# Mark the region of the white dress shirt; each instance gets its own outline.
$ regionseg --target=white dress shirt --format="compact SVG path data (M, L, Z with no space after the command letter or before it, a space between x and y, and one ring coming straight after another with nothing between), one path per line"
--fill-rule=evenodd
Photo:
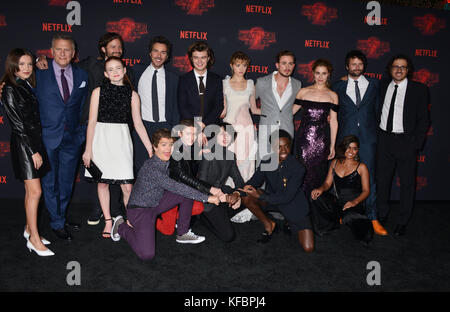
M394 104L393 127L392 132L397 133L404 133L403 122L403 112L405 96L408 82L408 78L406 78L398 84L397 92ZM395 89L395 84L392 80L387 89L383 104L380 124L380 128L386 131L387 126L387 122L392 96Z
M206 90L207 71L207 69L204 74L200 75L197 73L195 69L193 71L196 78L196 80L198 88L199 89L200 80L199 77L201 76L205 77L203 79L203 82Z
M348 77L348 81L346 93L356 105L356 98L355 83L355 79L354 79L349 76ZM363 76L365 75L360 75L356 81L358 81L358 85L360 92L361 100L361 102L364 97L364 96L369 84L369 81Z
M140 97L141 101L141 111L142 119L150 122L154 122L153 114L152 101L152 82L155 69L153 65L149 65L146 69L141 76L139 80L138 87L138 93ZM166 86L165 83L165 70L163 66L156 71L158 71L156 75L157 83L158 100L159 114L159 122L166 122L165 115Z
M291 77L289 77L289 82L286 88L281 97L280 96L277 90L277 83L275 79L275 74L279 73L277 72L279 71L274 71L272 75L272 90L278 105L280 109L281 110L287 102L288 100L291 96L293 91L292 90Z

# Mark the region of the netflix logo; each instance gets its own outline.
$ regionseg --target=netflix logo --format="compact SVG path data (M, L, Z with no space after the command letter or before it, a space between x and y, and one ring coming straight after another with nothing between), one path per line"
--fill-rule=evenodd
M10 152L10 143L6 141L0 141L0 157L5 157L3 156L7 155L5 154Z
M423 56L434 57L438 57L437 54L438 54L438 50L419 49L416 49L415 52L415 56Z
M247 73L255 73L264 74L268 74L268 66L253 65L249 65L247 69Z
M142 37L142 35L148 34L148 28L147 24L135 22L132 18L123 18L118 21L111 21L107 22L106 27L106 32L115 32L120 34L125 42L134 42Z
M371 21L372 21L378 25L378 24L383 25L387 25L388 23L388 19L386 18L380 18L373 16L372 15ZM368 19L366 15L364 18L364 24L368 24Z
M0 27L4 27L7 26L6 19L7 18L3 15L0 15Z
M113 0L113 3L116 4L133 4L142 5L142 4L141 0Z
M131 58L122 58L122 59L125 64L125 66L129 67L133 67L134 65L139 64L141 63L141 59Z
M418 191L427 186L428 185L427 181L427 177L419 176L417 176L416 179L416 191ZM396 179L396 186L399 187L400 187L400 179L398 176Z
M246 44L250 50L262 50L271 45L271 44L276 42L276 36L275 32L266 32L263 28L259 27L254 27L248 30L239 30L238 39Z
M188 55L184 55L186 56L176 56L173 58L172 65L173 66L179 70L181 72L188 72L192 70L192 67L189 60Z
M203 40L207 40L207 32L190 31L186 31L180 30L180 39L192 39Z
M308 20L314 25L324 26L328 23L336 19L337 19L337 9L335 8L327 7L323 2L318 2L312 5L303 5L302 8L301 14L307 17Z
M305 47L312 48L329 48L329 41L311 40L305 40Z
M382 74L376 73L366 73L368 72L364 73L365 76L376 79L381 80L382 78Z
M246 12L247 14L252 13L257 14L272 15L272 7L270 6L249 5L248 5L246 5Z
M426 156L424 155L418 155L417 158L417 162L424 163L425 163Z
M42 25L42 31L49 32L72 32L72 25L66 24L53 23L43 22Z
M185 11L187 15L201 15L205 12L206 12L210 9L215 7L214 0L175 0L175 4Z

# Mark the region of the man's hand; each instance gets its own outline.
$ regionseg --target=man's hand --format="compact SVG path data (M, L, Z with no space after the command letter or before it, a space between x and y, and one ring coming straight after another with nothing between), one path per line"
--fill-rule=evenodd
M219 198L223 195L224 195L220 188L212 187L210 189L210 193L215 196L219 197Z
M46 59L46 57L45 55L41 55L40 57L39 55L38 61L36 63L36 67L39 69L43 70L48 69L48 63Z
M238 192L234 192L236 193L229 194L227 197L227 201L231 207L232 206L240 199L240 196Z
M259 199L260 195L256 189L253 186L249 185L245 185L243 189L238 189L242 191L243 191L249 195L257 199Z

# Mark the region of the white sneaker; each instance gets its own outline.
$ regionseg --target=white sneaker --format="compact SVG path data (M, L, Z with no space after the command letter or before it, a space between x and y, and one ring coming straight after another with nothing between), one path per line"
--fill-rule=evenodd
M246 208L231 218L231 221L235 223L244 223L249 221L253 219L251 218L254 217L253 213L248 209Z
M186 233L180 236L181 235L177 235L176 242L181 243L193 244L197 244L202 242L206 239L204 238L206 237L197 235L191 231L191 229L189 229L189 231Z

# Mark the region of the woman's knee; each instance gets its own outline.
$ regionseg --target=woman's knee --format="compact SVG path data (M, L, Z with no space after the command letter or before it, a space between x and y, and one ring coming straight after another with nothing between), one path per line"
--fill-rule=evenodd
M298 233L299 242L306 253L312 253L314 250L314 236L312 230L308 229L304 229L306 230L300 230Z
M26 188L25 187L27 195L29 198L38 199L41 197L42 193L42 189L40 183L27 183Z

